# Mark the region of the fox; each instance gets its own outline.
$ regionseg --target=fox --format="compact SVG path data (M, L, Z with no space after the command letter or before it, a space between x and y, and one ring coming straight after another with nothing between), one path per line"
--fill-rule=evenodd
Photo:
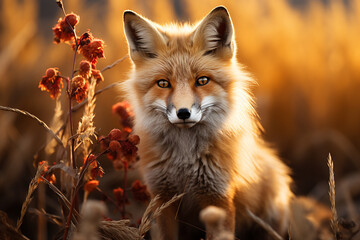
M142 139L138 147L140 172L152 196L160 196L160 203L167 203L174 195L184 193L181 201L165 209L156 221L160 239L166 240L193 239L205 239L204 227L199 219L199 212L209 206L215 206L225 210L226 217L222 227L241 239L269 239L267 232L257 225L247 213L247 209L270 225L281 235L286 235L289 223L289 205L293 195L291 188L292 181L289 168L280 160L276 153L262 137L262 129L255 108L255 101L250 88L256 83L253 78L236 59L236 46L233 23L227 9L223 6L217 6L196 25L174 23L166 25L160 25L130 10L126 10L123 15L124 30L132 64L128 79L124 83L123 88L135 114L133 131Z

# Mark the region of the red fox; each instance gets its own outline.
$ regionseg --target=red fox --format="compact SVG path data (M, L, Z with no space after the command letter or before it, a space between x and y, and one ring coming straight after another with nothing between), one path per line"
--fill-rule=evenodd
M254 81L236 61L236 48L232 21L225 7L219 6L211 11L204 19L194 26L186 25L173 25L161 26L131 11L124 11L124 27L133 66L129 79L124 83L128 98L134 108L135 116L134 131L142 138L139 147L140 169L152 195L160 195L163 202L169 201L175 194L186 193L180 203L166 209L157 221L162 240L189 239L204 239L203 227L199 220L199 212L210 204L226 210L226 219L224 227L241 239L268 239L266 232L256 225L247 214L247 208L268 223L281 234L286 234L288 226L290 200L293 196L289 186L291 182L288 169L261 138L258 120L249 88Z

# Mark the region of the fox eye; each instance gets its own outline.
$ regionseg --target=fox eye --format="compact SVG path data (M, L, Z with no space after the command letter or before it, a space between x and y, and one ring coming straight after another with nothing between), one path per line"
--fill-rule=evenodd
M196 81L195 85L198 86L203 86L207 84L210 80L208 77L204 76L200 77L196 80Z
M162 88L170 88L171 86L169 81L162 79L157 81L157 85Z

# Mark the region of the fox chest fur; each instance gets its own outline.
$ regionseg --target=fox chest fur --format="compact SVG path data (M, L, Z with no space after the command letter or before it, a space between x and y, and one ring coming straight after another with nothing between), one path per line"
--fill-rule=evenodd
M229 186L231 174L226 167L221 165L222 160L217 158L218 154L214 152L216 148L214 140L207 139L196 133L196 131L189 129L180 133L163 138L155 149L151 154L149 161L144 161L142 167L146 181L150 184L150 187L154 193L168 193L172 195L180 193L186 193L190 195L204 195L224 197L226 196Z

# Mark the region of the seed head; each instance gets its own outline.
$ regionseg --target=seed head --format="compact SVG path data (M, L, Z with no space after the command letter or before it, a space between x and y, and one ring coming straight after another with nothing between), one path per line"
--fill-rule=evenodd
M87 79L91 76L92 68L90 62L85 60L82 60L79 65L79 74L85 78Z
M60 75L60 71L59 73L58 68L50 68L46 70L45 76L43 76L38 86L41 90L41 91L45 91L50 92L50 97L54 99L59 97L61 94L61 90L63 86L62 78Z
M104 50L103 50L105 45L103 40L94 38L90 32L89 31L81 35L81 37L77 40L79 53L83 55L86 59L92 63L92 66L95 70L95 68L98 58L104 58ZM73 48L75 49L76 44L75 46L73 43Z
M87 99L89 87L89 83L85 78L80 75L77 76L75 76L72 81L72 96L76 96L75 97L78 103L82 102L86 97Z
M57 24L52 28L54 35L54 42L57 43L70 41L74 39L74 29L75 25L79 22L80 18L79 16L73 13L66 15L64 19L60 18Z

